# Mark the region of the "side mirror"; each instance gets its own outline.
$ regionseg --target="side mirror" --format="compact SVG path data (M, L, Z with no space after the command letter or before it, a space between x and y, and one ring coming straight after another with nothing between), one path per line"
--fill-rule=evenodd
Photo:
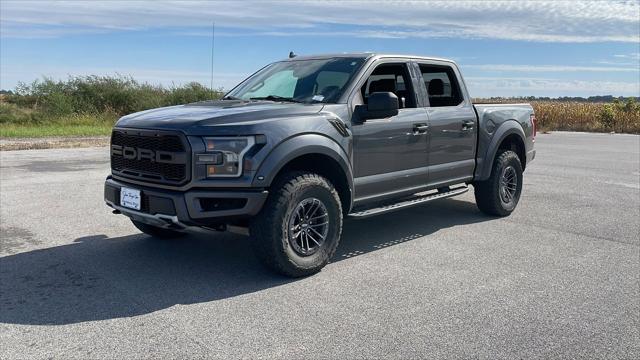
M374 92L368 96L368 104L360 106L359 117L363 122L367 119L377 119L390 117L398 114L399 104L397 96L391 92Z

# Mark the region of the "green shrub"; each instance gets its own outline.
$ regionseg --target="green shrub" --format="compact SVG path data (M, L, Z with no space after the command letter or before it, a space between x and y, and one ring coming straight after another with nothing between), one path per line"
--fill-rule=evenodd
M175 87L170 90L167 97L167 101L168 105L174 105L197 102L215 98L220 98L222 94L222 90L213 91L196 82L192 82L180 87Z
M629 98L624 101L616 99L610 104L605 104L599 114L598 119L604 128L609 131L613 131L626 132L630 129L636 129L635 133L640 125L640 107L634 98Z
M16 123L18 124L23 123L32 123L32 111L18 106L14 104L4 103L0 103L0 125Z
M601 123L605 130L610 130L614 128L616 113L615 108L613 104L604 104L598 115L598 119L600 123Z
M211 99L219 99L222 95L222 90L211 90L198 83L193 82L182 86L177 86L167 89L162 86L139 82L130 77L124 76L73 76L64 81L55 81L49 78L34 81L30 84L21 83L17 86L15 94L8 94L3 97L3 101L42 112L48 116L57 116L73 114L95 114L107 112L123 115L152 108L172 105L183 104Z
M46 109L46 113L51 116L56 116L67 115L75 113L74 98L64 93L55 92L50 94L42 99L42 106Z
M120 116L148 109L220 98L223 94L222 89L211 90L196 82L169 88L139 82L128 76L72 76L63 82L44 77L29 84L19 83L14 92L5 92L0 95L0 136L43 136L73 134L108 134L113 124Z

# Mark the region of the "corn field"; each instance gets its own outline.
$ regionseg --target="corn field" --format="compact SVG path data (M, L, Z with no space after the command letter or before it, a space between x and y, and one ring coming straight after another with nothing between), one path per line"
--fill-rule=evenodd
M615 100L610 103L576 102L570 101L529 101L533 107L536 115L538 130L543 131L561 130L568 131L613 132L640 134L640 105L632 97L625 101ZM525 102L522 100L497 99L477 99L476 102L483 103L504 103Z

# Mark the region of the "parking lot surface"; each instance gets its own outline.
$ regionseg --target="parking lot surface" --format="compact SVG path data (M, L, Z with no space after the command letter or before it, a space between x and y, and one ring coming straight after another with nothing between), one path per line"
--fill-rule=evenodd
M556 133L537 136L538 157L525 171L523 195L517 210L508 218L488 218L476 209L472 193L368 219L346 222L341 245L331 264L315 276L294 280L276 276L263 269L250 251L249 238L231 233L203 233L172 241L156 239L139 233L124 216L113 216L102 200L103 181L109 170L108 148L13 151L0 153L0 358L144 358L148 357L283 358L547 358L551 357L640 359L640 136L627 135Z

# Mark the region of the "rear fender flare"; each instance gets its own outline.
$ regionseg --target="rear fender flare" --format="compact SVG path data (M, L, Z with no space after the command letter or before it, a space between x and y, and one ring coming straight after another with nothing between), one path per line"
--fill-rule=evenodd
M491 140L484 155L479 154L478 159L478 165L476 169L475 178L476 181L482 181L490 178L493 162L500 145L504 139L513 134L518 135L524 144L525 142L525 134L522 127L518 121L512 119L504 122L496 129L494 134L491 138Z

